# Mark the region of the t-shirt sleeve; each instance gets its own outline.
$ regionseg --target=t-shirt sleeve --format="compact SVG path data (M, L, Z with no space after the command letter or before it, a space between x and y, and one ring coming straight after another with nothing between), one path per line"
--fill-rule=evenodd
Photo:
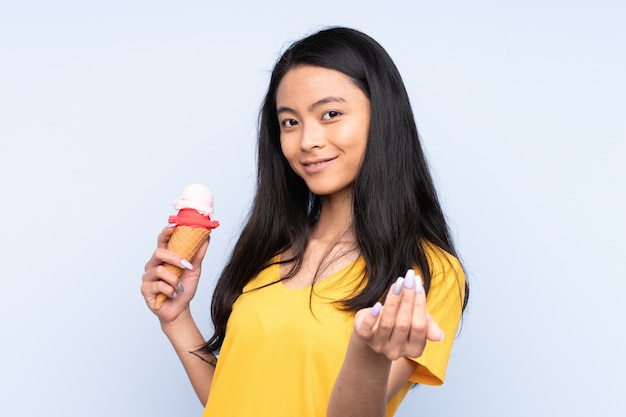
M427 341L425 349L420 357L412 358L418 365L409 380L416 383L431 385L440 385L444 382L446 370L452 347L460 321L465 290L465 274L458 260L451 255L439 249L434 251L427 251L432 279L426 302L428 311L444 332L445 337L442 342Z

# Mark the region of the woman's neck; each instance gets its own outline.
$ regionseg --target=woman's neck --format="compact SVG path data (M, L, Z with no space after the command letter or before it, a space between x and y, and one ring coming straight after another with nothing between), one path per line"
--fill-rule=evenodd
M351 190L344 190L346 191L327 196L324 196L320 213L318 220L311 230L311 238L329 242L333 241L354 242L355 238L352 228L353 216L353 203Z
M343 193L343 195L334 194L323 198L321 211L317 222L312 226L310 236L303 254L298 270L293 273L293 264L281 264L281 277L291 274L290 278L283 281L284 285L290 289L302 288L333 274L356 260L359 256L359 252L352 226L353 209L351 193ZM297 255L288 250L285 253L286 258Z

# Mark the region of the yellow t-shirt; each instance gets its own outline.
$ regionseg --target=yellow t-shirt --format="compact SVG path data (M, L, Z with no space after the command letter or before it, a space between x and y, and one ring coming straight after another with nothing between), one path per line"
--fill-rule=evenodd
M273 265L265 269L246 286L242 295L234 303L203 417L317 417L324 416L333 386L343 362L352 330L354 313L340 311L333 301L347 298L360 288L360 280L366 264L360 259L310 287L294 290L288 289L280 282L260 288L279 280L279 265ZM427 301L428 310L447 335L443 343L428 343L422 357L415 359L418 365L411 379L389 403L387 415L392 417L413 382L435 385L443 383L447 362L460 317L464 282L463 272L456 258L440 250L428 249L433 278Z

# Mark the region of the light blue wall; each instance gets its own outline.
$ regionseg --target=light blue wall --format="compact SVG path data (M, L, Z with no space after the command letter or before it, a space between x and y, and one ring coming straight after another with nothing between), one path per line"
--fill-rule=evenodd
M0 237L1 285L0 413L4 416L199 416L201 409L173 352L139 294L140 276L174 200L188 182L205 182L215 191L217 229L204 265L204 277L193 308L201 328L210 333L208 310L211 288L248 209L255 176L254 155L257 110L274 60L287 44L316 29L333 24L353 26L372 35L391 53L404 77L447 213L472 283L472 300L442 388L419 387L405 401L398 416L616 416L626 414L621 394L624 389L624 299L626 139L626 17L624 1L433 2L384 1L255 2L175 1L5 1L0 1Z

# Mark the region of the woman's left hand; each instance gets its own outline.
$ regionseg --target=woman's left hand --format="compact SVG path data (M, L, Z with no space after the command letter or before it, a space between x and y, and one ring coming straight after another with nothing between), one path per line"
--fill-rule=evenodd
M384 306L377 302L373 308L360 309L356 314L354 324L354 333L375 352L382 354L390 360L394 360L403 357L415 358L421 356L428 340L435 341L442 341L444 336L443 331L426 310L426 299L420 276L416 278L414 270L409 270L404 278L400 277L392 286L385 300Z

